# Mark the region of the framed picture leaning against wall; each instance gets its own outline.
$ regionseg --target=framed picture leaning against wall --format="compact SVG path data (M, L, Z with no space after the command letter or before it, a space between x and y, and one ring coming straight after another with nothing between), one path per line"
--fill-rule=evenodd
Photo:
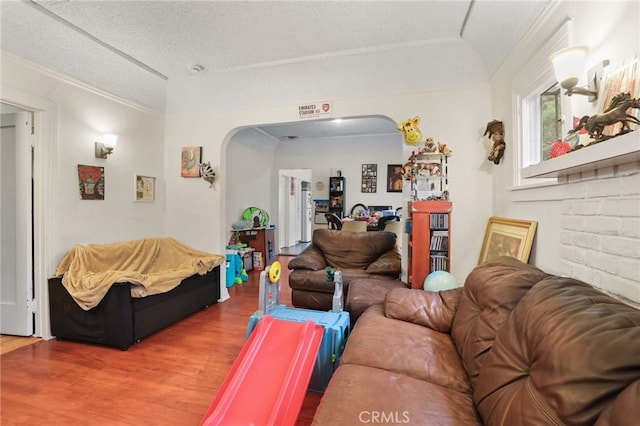
M483 243L479 260L479 264L483 263L502 256L514 257L523 262L528 263L536 231L537 225L536 221L503 218L499 217L490 217L487 224Z

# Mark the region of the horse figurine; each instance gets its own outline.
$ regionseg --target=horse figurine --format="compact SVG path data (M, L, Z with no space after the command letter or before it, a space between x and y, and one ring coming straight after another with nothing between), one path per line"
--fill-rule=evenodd
M640 120L634 116L627 113L630 108L635 109L640 109L640 98L631 98L630 93L620 93L613 97L610 105L601 114L597 114L593 116L583 116L576 127L573 131L577 131L583 128L587 130L591 138L597 141L601 141L607 138L602 134L606 126L621 122L623 127L619 134L626 133L630 131L629 123L640 124Z

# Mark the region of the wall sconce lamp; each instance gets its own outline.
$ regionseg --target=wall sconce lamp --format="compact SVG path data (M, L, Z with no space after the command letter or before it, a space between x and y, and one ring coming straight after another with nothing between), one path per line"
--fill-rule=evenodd
M116 145L117 145L118 135L114 134L104 134L102 137L102 142L95 142L95 157L98 158L107 159L108 157L113 151Z
M606 59L588 71L588 83L587 88L576 86L584 70L585 61L588 48L584 45L562 49L551 55L550 59L553 64L554 69L557 80L562 88L566 89L565 95L569 96L576 94L588 96L590 102L597 100L599 87L599 82L602 77L602 72L604 68L610 62Z

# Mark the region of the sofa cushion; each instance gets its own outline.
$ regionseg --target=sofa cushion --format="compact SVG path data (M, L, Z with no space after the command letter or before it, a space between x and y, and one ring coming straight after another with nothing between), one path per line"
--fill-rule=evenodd
M534 286L522 299L498 333L491 352L486 356L482 370L477 380L474 398L486 424L593 424L604 409L613 402L617 394L640 377L640 310L622 303L577 280L561 277L550 277ZM635 404L626 405L631 411L624 414L627 419L640 419L637 398Z
M385 317L383 305L373 305L359 319L350 336L341 359L341 364L356 364L383 369L433 383L460 392L472 393L467 376L454 344L449 334L441 333L422 326Z
M447 424L452 425L482 425L470 395L397 373L360 365L343 364L336 370L320 403L312 425L350 426L362 424L400 424L423 425ZM386 392L387 389L394 392Z
M407 289L407 284L399 280L395 280L390 278L382 277L380 278L373 278L357 279L350 282L349 286L349 290L345 299L345 310L349 312L350 316L350 320L353 327L360 316L372 305L384 303L385 298L390 291L394 289Z
M452 326L452 335L470 379L472 386L474 385L485 357L493 344L496 334L515 306L530 288L548 275L534 266L523 263L514 258L502 257L493 262L488 262L474 268L466 279L462 296Z
M640 378L624 389L616 398L600 415L594 426L605 426L624 425L632 419L640 419L640 404L637 403L640 401Z
M399 250L395 248L384 253L366 268L366 272L372 274L382 274L399 276L401 272L401 256Z
M310 245L297 256L292 259L288 262L288 269L305 269L315 271L324 270L327 264L323 254L320 250L312 245Z
M387 294L385 302L385 315L389 318L397 319L428 327L434 330L444 333L450 333L454 317L458 307L462 292L462 288L436 292L424 291L416 289L394 289Z
M290 272L289 277L290 287L296 290L300 290L334 294L335 283L326 279L327 274L325 270L313 271L301 269L297 269ZM371 278L372 276L363 270L346 268L341 270L345 295L349 291L350 283L354 280Z

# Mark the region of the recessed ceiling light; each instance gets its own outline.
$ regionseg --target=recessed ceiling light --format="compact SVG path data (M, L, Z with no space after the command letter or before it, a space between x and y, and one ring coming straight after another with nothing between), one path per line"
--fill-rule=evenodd
M198 74L204 71L204 66L197 64L192 64L187 66L188 69L191 74Z

